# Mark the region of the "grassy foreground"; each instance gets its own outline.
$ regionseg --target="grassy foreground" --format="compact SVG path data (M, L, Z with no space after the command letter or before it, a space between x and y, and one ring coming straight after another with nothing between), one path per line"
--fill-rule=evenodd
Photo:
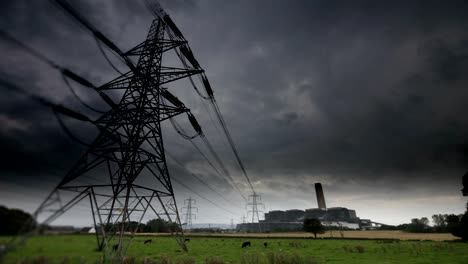
M443 241L458 240L458 238L449 233L411 233L400 231L362 230L357 231L343 231L343 237L346 238L369 239L387 239L410 240L420 240ZM190 236L201 237L236 237L269 238L313 238L314 234L303 232L292 232L286 233L226 233L222 234L216 233L190 233ZM317 235L321 238L341 238L340 232L335 230L336 231L327 231L323 234ZM136 235L146 235L169 236L169 234L157 233L139 233Z
M128 263L179 263L183 264L198 263L218 264L223 263L298 263L354 263L358 264L393 263L435 263L468 264L468 244L455 242L425 241L404 241L398 242L386 240L309 239L261 238L214 238L192 237L189 243L189 252L182 252L172 237L151 237L154 243L144 245L143 241L149 237L137 236L128 254ZM34 237L28 240L26 244L8 255L3 261L7 263L99 263L101 259L101 253L96 251L96 241L93 235L50 235ZM242 241L252 241L252 248L241 248ZM0 243L5 242L8 238L0 236ZM268 247L264 249L263 242L268 242Z

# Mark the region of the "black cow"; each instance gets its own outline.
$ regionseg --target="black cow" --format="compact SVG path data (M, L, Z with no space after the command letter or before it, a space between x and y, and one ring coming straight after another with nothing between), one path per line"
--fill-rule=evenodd
M184 242L190 242L190 238L185 238Z
M248 246L251 247L251 242L249 241L245 242L244 241L241 247L242 248L244 248Z
M267 242L263 242L265 243L263 244L266 249L268 247L268 243Z
M117 251L118 249L119 244L114 244L112 247L113 251Z
M150 244L152 243L152 239L147 239L149 240L145 240L144 243L145 244L151 243Z

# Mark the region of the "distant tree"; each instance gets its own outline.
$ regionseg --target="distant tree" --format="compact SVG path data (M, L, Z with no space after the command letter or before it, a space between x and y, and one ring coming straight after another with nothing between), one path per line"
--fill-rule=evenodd
M181 232L182 230L181 226L178 224L174 222L166 222L168 223L169 231L174 232Z
M447 225L447 230L455 236L460 238L465 241L468 241L468 211L463 215L458 215L450 214L452 215L447 215L446 219Z
M139 224L139 223L135 221L132 221L128 223L127 222L129 232L130 231L134 231L138 233L139 232L144 232L145 228L146 225L142 223Z
M176 223L175 222L171 222L161 219L152 219L146 223L146 225L143 230L144 232L148 232L165 233L181 231L181 230L180 226Z
M383 224L385 225L381 225L381 226L377 228L380 230L403 230L406 228L402 228L400 229L401 224L400 226L387 225Z
M136 232L145 232L146 228L146 224L142 223L141 222Z
M434 231L437 232L445 232L447 231L447 227L446 218L444 215L440 214L436 214L432 216L432 220L434 225Z
M462 240L467 241L468 241L468 211L466 211L464 215L462 217L460 223L460 230L459 230Z
M146 224L146 230L144 231L148 232L165 233L169 231L166 224L165 225L165 221L161 219L151 219L153 220L149 220Z
M28 232L35 228L36 224L35 220L33 218L30 214L18 209L10 209L4 206L0 206L0 235L16 235L22 233Z
M460 217L459 216L454 214L450 214L445 216L445 220L447 224L447 231L451 233L455 236L459 236L460 221Z
M461 216L462 215L448 214L450 215L445 215L445 220L447 224L447 225L458 224L460 222Z
M131 221L126 223L125 222L126 230L126 231L131 232L135 231L136 232L148 232L150 231L146 231L146 225L143 223L137 224L139 223L135 221ZM122 227L122 222L119 222L115 223L106 223L102 225L98 225L97 230L97 232L100 232L101 228L103 227L106 232L119 232L119 231Z
M429 219L427 217L423 217L420 219L420 223L423 225L424 225L425 228L428 227L429 223Z
M411 224L408 224L404 223L406 224L401 224L396 227L397 230L406 231L408 231L409 227Z
M317 238L317 234L321 234L325 232L325 228L321 223L319 219L314 218L312 219L305 219L303 225L303 229L304 231L313 233L315 238Z
M411 224L408 225L406 231L410 232L419 233L428 232L429 230L429 225L428 227L429 221L427 217L424 217L419 219L417 218L415 218L411 220Z

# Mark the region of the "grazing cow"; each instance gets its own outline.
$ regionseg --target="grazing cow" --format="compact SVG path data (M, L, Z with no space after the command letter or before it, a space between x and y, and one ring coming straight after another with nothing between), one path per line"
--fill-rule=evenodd
M251 242L249 241L245 242L244 241L241 247L242 248L244 248L248 246L251 247Z
M119 244L114 244L112 247L113 251L117 251L118 249Z
M266 249L268 247L268 243L267 242L263 242L265 243L263 244Z
M184 242L190 242L190 238L185 238Z
M152 239L147 239L149 240L145 240L144 243L145 244L151 243L150 244L152 243Z

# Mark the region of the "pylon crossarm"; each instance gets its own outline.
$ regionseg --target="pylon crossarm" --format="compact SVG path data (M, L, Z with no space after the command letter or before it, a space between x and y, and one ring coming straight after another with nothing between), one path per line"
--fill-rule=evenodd
M166 39L161 39L163 40L159 40L159 43L162 47L162 52L165 52L177 47L183 45L187 44L187 41L178 40ZM146 51L144 50L144 46L146 42L142 42L133 48L124 53L127 56L132 56L151 55Z

